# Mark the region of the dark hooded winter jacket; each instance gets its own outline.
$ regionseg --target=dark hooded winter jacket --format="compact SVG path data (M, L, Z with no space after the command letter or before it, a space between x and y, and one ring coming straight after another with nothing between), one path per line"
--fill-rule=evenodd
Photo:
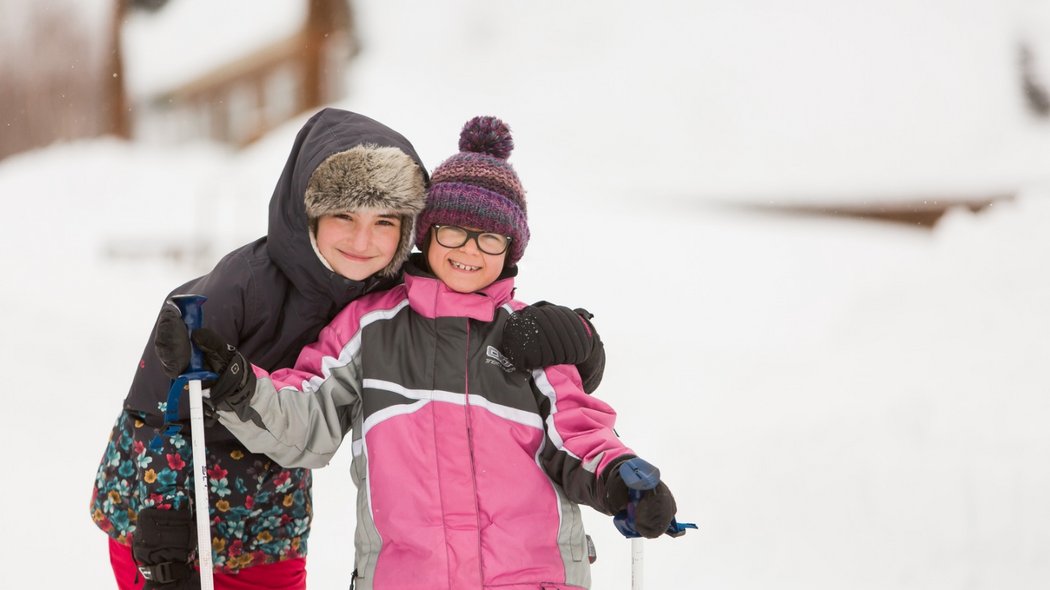
M304 196L312 172L329 156L362 145L398 148L413 159L426 180L426 169L410 143L402 135L367 117L335 109L325 109L313 116L299 132L271 200L267 235L226 255L211 272L177 287L171 293L205 294L204 324L241 350L259 366L268 369L293 365L300 350L316 339L320 330L349 302L369 292L390 288L399 280L395 277L349 280L323 265L311 242ZM266 457L246 450L223 426L217 424L206 428L215 568L228 572L305 555L310 519L310 472L306 469L284 469ZM152 452L147 445L161 426L170 382L154 353L155 329L150 336L98 472L92 502L93 520L114 539L130 545L138 510L149 507L182 507L192 495L188 426L166 440L162 451ZM188 420L188 401L184 400L178 415Z

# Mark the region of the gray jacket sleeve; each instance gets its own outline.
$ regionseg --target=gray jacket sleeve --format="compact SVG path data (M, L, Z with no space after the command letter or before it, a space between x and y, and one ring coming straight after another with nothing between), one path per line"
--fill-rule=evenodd
M293 371L280 375L284 384L292 382L285 375L294 374L305 378L299 386L284 385L279 390L270 377L260 377L246 412L241 413L249 418L243 421L233 410L220 410L216 412L220 422L252 452L265 454L284 467L318 468L328 464L344 438L360 415L361 368L359 355L354 355L348 364L329 369L327 376L312 376Z

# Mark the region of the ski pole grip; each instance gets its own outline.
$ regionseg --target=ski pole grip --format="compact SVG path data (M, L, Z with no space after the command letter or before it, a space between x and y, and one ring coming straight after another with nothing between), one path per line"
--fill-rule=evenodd
M660 474L659 469L641 458L635 457L621 463L619 467L619 474L628 489L627 521L633 529L635 518L635 514L638 503L641 499L644 491L654 489L660 481Z
M623 481L629 490L638 492L655 488L660 483L660 473L659 469L646 461L638 457L634 457L623 462L619 467L619 473Z
M205 295L187 294L173 295L170 299L180 311L184 322L190 335L192 336L193 331L203 326L203 304L207 299ZM193 373L204 371L203 354L193 342L191 338L191 354L187 373Z

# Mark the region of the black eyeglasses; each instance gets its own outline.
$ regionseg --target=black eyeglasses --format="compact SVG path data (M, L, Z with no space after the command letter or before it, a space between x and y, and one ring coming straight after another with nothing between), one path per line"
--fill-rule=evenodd
M447 248L458 248L466 244L472 237L481 251L490 255L496 255L503 254L508 248L512 238L501 234L469 230L455 225L440 225L434 224L434 234L438 243Z

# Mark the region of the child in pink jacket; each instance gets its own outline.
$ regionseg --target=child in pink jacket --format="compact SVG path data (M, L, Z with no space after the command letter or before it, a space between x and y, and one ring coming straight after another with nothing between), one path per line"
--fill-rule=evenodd
M352 477L358 489L354 576L357 589L560 589L590 587L588 552L579 503L613 515L627 505L627 491L616 466L634 455L613 432L615 413L606 403L585 393L576 368L567 364L525 372L517 370L497 349L507 322L525 305L513 299L514 276L529 240L524 191L507 158L513 147L508 127L498 119L482 116L468 122L461 133L459 152L434 169L426 206L414 230L419 250L406 265L405 282L389 291L366 296L348 305L299 356L294 368L270 372L248 367L244 357L205 329L193 335L219 377L211 390L211 401L221 422L251 451L265 453L283 466L319 467L328 463L348 432L352 438ZM677 507L663 482L638 502L636 529L646 537L660 536L672 521Z

